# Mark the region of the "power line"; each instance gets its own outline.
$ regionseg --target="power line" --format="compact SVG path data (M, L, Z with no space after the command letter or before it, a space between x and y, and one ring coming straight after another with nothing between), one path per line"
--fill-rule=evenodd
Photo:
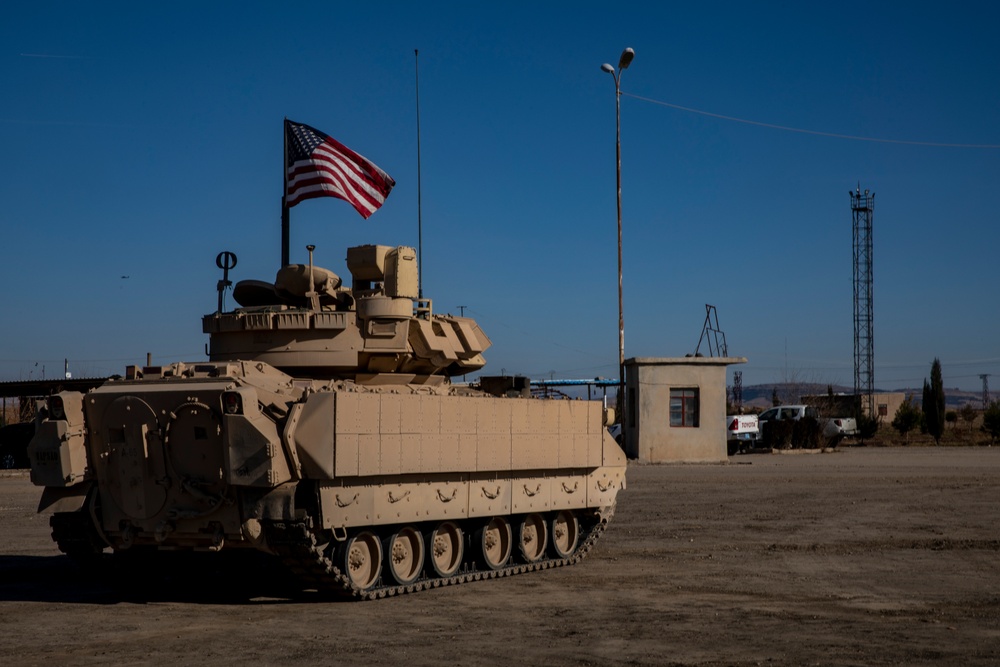
M139 358L145 359L147 352L133 356L113 358L83 359L69 357L45 358L15 359L0 359L0 363L15 364L56 363L62 363L65 359L74 364L91 363L127 363ZM149 351L154 357L164 359L168 358L182 361L186 359L205 356L204 351L180 353L164 353Z
M622 95L654 104L705 116L778 130L841 139L879 143L932 147L975 149L1000 149L1000 144L971 144L932 142L878 138L804 129L735 117L683 106L663 101L632 94L623 91Z

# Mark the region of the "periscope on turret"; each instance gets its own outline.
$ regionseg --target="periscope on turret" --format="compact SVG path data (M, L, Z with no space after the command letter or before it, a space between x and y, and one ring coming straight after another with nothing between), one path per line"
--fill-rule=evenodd
M89 564L130 551L257 550L274 555L302 578L302 587L367 599L576 563L587 553L613 516L617 492L625 487L626 456L605 429L615 417L602 403L509 396L493 382L476 387L452 384L451 378L482 370L490 341L474 319L434 313L432 300L420 297L415 249L403 246L364 245L347 249L348 287L335 272L310 264L282 266L273 281L242 280L231 290L238 307L223 313L223 290L229 287L228 262L216 312L203 316L203 332L209 335L208 361L128 368L126 374L86 393L61 391L40 406L36 435L29 446L32 482L44 488L38 511L51 512L52 537L63 552Z

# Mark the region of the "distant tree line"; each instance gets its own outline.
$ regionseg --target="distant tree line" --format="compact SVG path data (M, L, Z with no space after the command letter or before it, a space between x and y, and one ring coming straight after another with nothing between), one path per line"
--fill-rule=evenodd
M976 411L968 404L958 411L945 411L945 399L940 359L935 358L931 365L930 381L925 379L923 385L922 405L919 409L914 405L912 395L907 397L897 410L891 425L908 442L908 433L918 429L934 438L935 444L940 444L946 423L957 424L959 417L971 425L976 417ZM1000 402L994 400L989 406L984 405L982 431L990 436L991 442L996 443L1000 438Z

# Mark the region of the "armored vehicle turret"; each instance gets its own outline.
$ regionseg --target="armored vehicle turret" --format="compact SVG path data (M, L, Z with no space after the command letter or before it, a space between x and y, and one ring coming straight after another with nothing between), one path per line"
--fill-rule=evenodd
M584 557L613 514L617 492L625 486L625 456L605 428L614 416L598 402L510 397L452 383L450 378L480 370L491 341L473 319L433 313L432 301L421 298L414 249L366 244L346 251L351 286L330 270L309 264L283 266L273 282L242 280L231 290L238 307L226 312L224 299L235 257L221 253L218 309L203 318L203 331L209 335L208 361L128 368L125 375L88 392L60 392L42 405L29 451L32 482L44 488L38 511L50 511L53 538L63 552L83 561L130 550L185 551L260 550L276 556L301 578L303 587L369 599L433 587L571 564Z

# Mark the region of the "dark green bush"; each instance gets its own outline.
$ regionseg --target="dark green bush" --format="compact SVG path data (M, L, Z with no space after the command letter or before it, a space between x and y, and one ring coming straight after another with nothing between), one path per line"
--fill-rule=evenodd
M862 416L857 419L857 421L859 432L859 436L862 440L873 438L877 433L879 426L879 422L875 417L869 416Z
M790 448L792 440L793 421L784 420L767 421L763 431L763 443L765 447L780 449L785 449Z
M807 417L797 421L787 420L778 420L766 422L763 431L762 441L764 446L777 449L806 448L817 448L821 446L822 427L817 419Z
M795 448L815 449L821 446L821 439L822 427L816 418L806 417L793 423L792 436L792 446Z

